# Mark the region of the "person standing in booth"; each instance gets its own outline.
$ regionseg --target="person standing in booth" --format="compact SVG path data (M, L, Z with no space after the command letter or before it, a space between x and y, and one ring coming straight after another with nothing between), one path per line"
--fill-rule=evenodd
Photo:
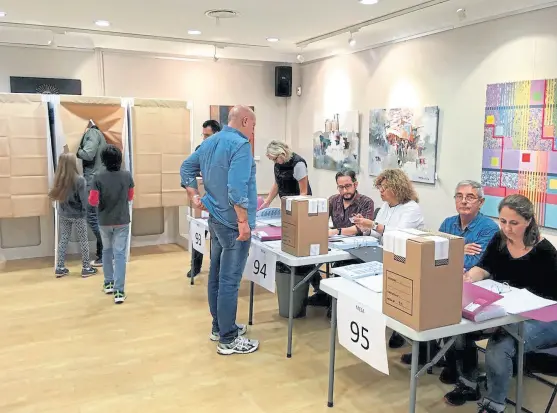
M208 284L208 297L210 312L212 316L212 328L209 337L211 341L218 341L216 353L224 355L248 354L257 350L260 342L244 337L248 326L236 324L239 286L247 260L251 243L251 230L255 228L255 218L257 206L256 168L249 141L253 135L256 122L255 114L248 106L235 106L229 113L228 124L222 131L204 141L198 150L189 156L183 163L180 170L181 184L186 190L195 207L199 209L206 209L209 213L208 223L211 236L211 255ZM201 198L198 191L196 176L202 172L206 194Z
M221 127L220 123L215 120L208 120L203 123L202 137L204 141L211 136L221 131ZM203 254L193 248L192 252L193 258L193 267L188 271L187 275L188 279L192 277L192 269L194 277L200 273L201 271L203 260ZM201 144L195 148L196 151L200 148ZM201 173L199 173L197 177L201 177ZM205 238L207 235L207 230L205 233Z
M93 182L95 175L104 169L101 159L101 154L103 150L107 145L105 137L98 127L90 120L86 131L83 136L78 150L76 156L82 160L83 171L83 175L86 181L87 187L87 193L91 192ZM91 264L95 267L102 267L103 248L102 239L99 226L98 211L98 207L87 204L87 221L96 239L96 248L97 258Z
M269 159L274 162L274 171L275 181L267 197L259 209L268 208L277 195L281 198L285 196L312 195L311 187L309 183L307 164L305 160L300 156L292 151L286 143L274 140L268 144L266 154Z

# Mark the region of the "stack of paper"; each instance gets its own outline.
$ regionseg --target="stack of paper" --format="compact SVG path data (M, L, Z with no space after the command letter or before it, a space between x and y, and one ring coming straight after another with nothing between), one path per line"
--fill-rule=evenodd
M368 236L354 236L350 237L346 236L335 236L329 238L329 246L335 248L345 250L356 248L368 247L373 246L378 246L379 242L376 237Z
M356 264L340 267L335 268L331 271L335 274L340 276L344 278L355 280L363 277L367 277L381 275L383 274L383 264L379 262L373 261L375 262L369 262L358 264Z
M378 275L379 276L369 276L361 278L359 278L355 280L354 281L368 289L375 292L380 293L383 291L383 277Z

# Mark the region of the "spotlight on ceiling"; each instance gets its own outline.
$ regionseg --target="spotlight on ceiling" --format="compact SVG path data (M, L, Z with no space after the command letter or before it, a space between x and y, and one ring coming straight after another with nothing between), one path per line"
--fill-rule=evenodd
M8 14L6 12L0 11L0 18L4 17Z
M378 0L359 0L359 3L364 5L368 5L377 4L378 2Z
M110 22L106 20L96 20L95 23L97 26L102 27L108 27L110 26Z
M191 35L200 35L201 33L201 31L199 30L188 30L188 34Z
M297 60L299 63L303 63L305 60L304 56L302 54L298 54L296 58L297 58Z
M274 37L268 37L266 40L269 42L278 42L279 40L278 38Z
M456 12L459 19L462 20L466 19L467 16L466 9L462 8L459 8Z
M356 45L356 41L353 36L352 33L350 33L350 37L348 41L348 43L350 47L354 47Z

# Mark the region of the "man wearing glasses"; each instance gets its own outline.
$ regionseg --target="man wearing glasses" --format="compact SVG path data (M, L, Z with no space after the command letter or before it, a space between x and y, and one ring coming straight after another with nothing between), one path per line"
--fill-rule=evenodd
M366 196L361 194L357 191L358 183L355 172L351 170L336 173L336 183L339 194L329 197L329 214L333 224L333 228L329 230L329 236L343 235L344 236L359 236L363 235L361 230L351 221L352 217L359 215L371 221L374 217L374 203L372 199ZM329 296L319 290L319 284L322 277L318 272L311 282L316 292L308 300L308 305L315 306L329 307L330 303ZM343 266L353 263L344 261L335 263L335 266ZM328 314L330 317L330 307Z
M485 249L493 237L499 229L498 225L491 219L481 214L480 210L485 200L482 187L478 182L467 180L460 182L456 187L454 199L458 215L446 218L440 227L440 231L446 233L465 238L465 243L464 272L477 265Z
M214 134L221 131L221 125L215 120L208 120L203 123L202 128L202 137L203 141ZM201 271L203 260L203 254L194 249L192 250L193 258L193 268L188 271L187 276L189 279L192 275L192 269L194 277L200 273ZM199 145L194 149L197 151L201 145ZM207 235L207 230L205 233L205 238ZM197 175L201 177L201 174Z

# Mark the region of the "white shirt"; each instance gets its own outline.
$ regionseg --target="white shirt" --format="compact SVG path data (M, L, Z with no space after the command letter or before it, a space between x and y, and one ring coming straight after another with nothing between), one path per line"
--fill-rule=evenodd
M375 220L379 224L384 225L384 232L386 231L400 229L423 229L424 225L424 221L420 206L414 201L409 201L409 202L391 207L387 202L383 203L379 210ZM381 239L382 235L372 230L371 235Z

